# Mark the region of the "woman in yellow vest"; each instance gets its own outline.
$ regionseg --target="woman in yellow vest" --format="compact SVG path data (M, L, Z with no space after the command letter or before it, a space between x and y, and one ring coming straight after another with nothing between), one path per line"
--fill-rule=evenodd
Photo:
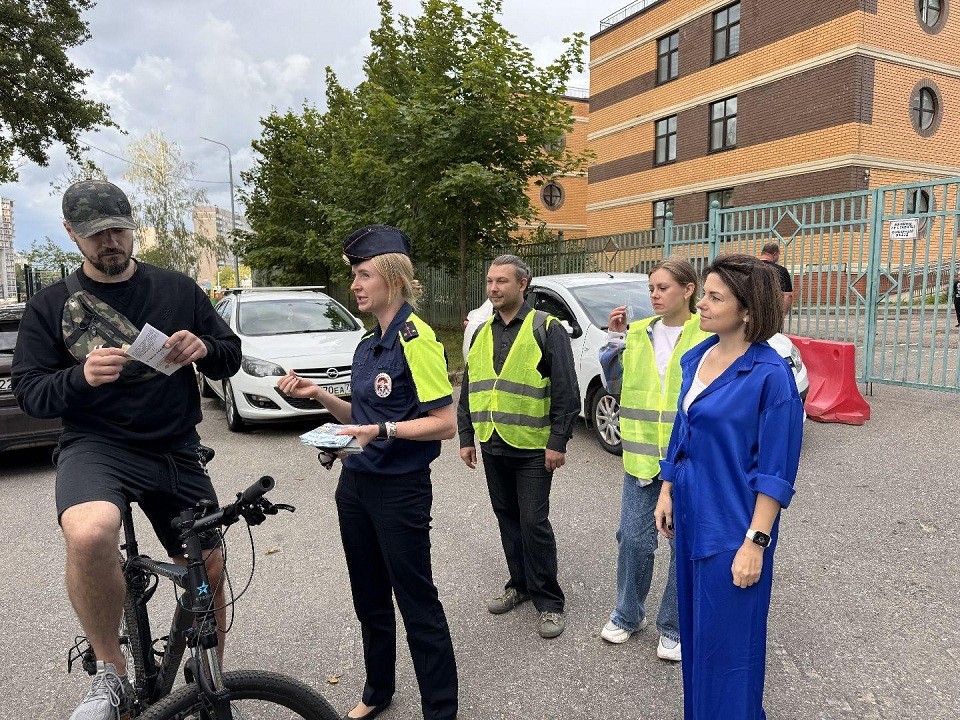
M609 393L620 396L620 425L625 473L623 486L620 524L618 529L617 604L600 635L610 643L623 643L648 624L644 605L652 582L654 555L657 545L657 531L653 512L660 492L659 463L667 448L677 407L681 382L680 357L710 335L701 329L695 306L698 288L698 274L688 260L670 257L658 264L650 275L650 293L655 315L627 325L626 306L616 307L610 314L608 343L599 351L605 386ZM674 545L671 539L670 570L657 618L657 625L660 635L656 654L662 659L676 661L681 659L677 605Z

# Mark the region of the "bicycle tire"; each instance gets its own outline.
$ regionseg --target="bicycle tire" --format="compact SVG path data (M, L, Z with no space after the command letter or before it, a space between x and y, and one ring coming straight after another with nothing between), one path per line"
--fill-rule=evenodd
M121 647L127 661L127 673L131 683L136 691L138 700L142 701L146 699L147 689L144 684L147 676L147 671L144 665L144 649L141 644L139 618L140 609L135 600L128 591L125 597L122 617L119 631L120 637L126 637L126 644ZM152 648L148 647L146 652L152 652Z
M268 671L241 670L224 673L223 678L231 703L248 700L260 703L261 712L254 717L273 720L299 718L303 720L340 720L341 717L319 693L299 681L280 674ZM139 720L185 720L198 716L204 704L195 684L181 687L149 708L145 713L139 716Z

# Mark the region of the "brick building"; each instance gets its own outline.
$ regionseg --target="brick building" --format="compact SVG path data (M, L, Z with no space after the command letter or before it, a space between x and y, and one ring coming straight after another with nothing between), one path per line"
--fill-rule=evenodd
M194 231L203 237L213 240L219 239L229 245L230 234L232 230L231 215L229 211L214 205L207 206L196 206L193 211ZM199 260L197 282L205 288L218 287L217 275L220 268L225 267L233 268L234 264L233 253L228 250L219 255L211 251L204 251ZM234 221L236 228L246 230L250 229L242 215L237 214Z
M584 172L553 178L539 186L530 182L527 192L531 205L537 212L537 221L532 224L520 224L520 230L530 232L542 223L547 230L555 234L561 230L567 238L583 237L588 234L586 211L587 191L587 178ZM571 88L564 100L572 109L574 125L561 142L573 153L579 153L586 149L590 108L586 90L580 91Z
M948 0L739 0L640 0L609 17L590 41L589 146L597 154L589 171L585 211L589 236L655 227L670 210L678 223L704 221L710 200L736 206L865 189L881 185L960 175L960 147L952 141L960 130L960 11ZM920 206L937 201L921 193L909 201Z

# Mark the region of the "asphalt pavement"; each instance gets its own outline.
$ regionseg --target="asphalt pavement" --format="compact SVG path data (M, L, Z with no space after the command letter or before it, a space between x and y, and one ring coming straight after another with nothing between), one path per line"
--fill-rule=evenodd
M863 427L806 423L797 495L783 517L770 616L765 705L770 720L922 718L926 720L956 720L960 715L960 507L956 450L960 396L876 385L871 402L874 417ZM462 720L602 720L609 718L673 720L682 718L679 667L655 658L656 632L648 628L620 647L604 643L598 635L614 603L617 524L622 473L620 459L600 451L589 430L578 424L565 467L555 477L551 516L559 546L560 580L567 597L568 628L557 640L544 641L536 633L536 612L529 603L508 614L492 617L484 607L506 579L502 552L481 469L467 471L450 441L434 466L433 556L436 580L451 628L458 661ZM278 479L273 499L297 505L296 514L275 517L253 531L257 568L250 590L239 600L227 652L227 666L274 669L299 677L322 692L342 712L357 702L364 683L360 633L352 608L333 501L336 473L324 471L296 436L313 424L270 426L239 434L228 433L218 401L204 400L203 440L218 450L210 469L223 500L265 473ZM2 634L0 719L67 718L88 684L85 674L65 674L66 653L79 629L63 590L62 541L54 518L53 473L47 450L0 453L0 523L6 538L0 550ZM400 636L397 697L383 720L411 720L422 717L408 649ZM249 538L236 526L229 532L229 565L235 586L243 587L251 567ZM155 635L164 635L173 592L161 587L153 614ZM665 573L666 554L660 550L648 612L655 617ZM162 555L145 519L140 516L141 549L157 557Z

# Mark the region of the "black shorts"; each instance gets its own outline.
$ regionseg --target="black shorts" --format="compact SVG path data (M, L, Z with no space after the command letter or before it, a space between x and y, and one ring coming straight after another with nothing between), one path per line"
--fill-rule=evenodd
M161 454L148 452L97 438L64 434L53 456L57 468L56 501L58 522L65 510L75 505L92 501L110 501L122 509L135 501L150 521L157 535L170 557L182 555L182 544L170 522L182 511L192 507L199 501L207 499L217 503L217 496L199 454L199 445L192 444L175 451ZM205 549L211 549L219 545L219 538L213 536L203 543Z

